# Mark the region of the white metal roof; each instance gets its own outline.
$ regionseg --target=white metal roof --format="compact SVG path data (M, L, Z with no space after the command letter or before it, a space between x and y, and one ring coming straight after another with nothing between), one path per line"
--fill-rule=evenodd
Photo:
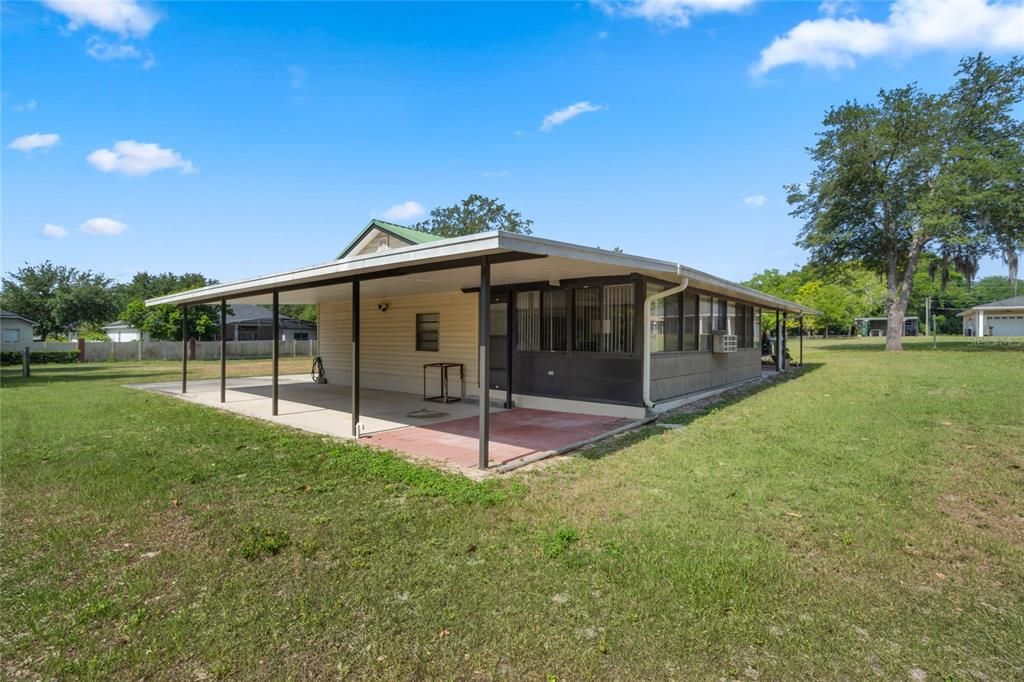
M817 314L814 309L755 290L677 263L502 231L491 231L353 257L268 275L204 287L148 300L146 305L208 303L224 299L237 302L268 303L273 288L288 287L279 296L282 303L313 303L350 298L349 283L331 283L341 278L365 276L374 278L362 283L363 297L374 298L446 291L479 286L479 267L465 264L467 259L508 254L545 257L492 264L492 286L510 284L638 273L674 282L689 278L691 287L734 297L766 307L794 313ZM462 262L461 267L409 274L403 271L411 267L442 264L454 261Z

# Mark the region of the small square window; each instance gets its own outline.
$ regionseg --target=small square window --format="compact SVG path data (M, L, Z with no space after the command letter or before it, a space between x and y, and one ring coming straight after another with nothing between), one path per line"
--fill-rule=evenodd
M416 350L436 352L439 350L439 313L422 313L416 314Z

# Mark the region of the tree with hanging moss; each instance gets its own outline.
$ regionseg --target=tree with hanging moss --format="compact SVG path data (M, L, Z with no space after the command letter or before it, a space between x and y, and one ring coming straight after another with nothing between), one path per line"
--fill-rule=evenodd
M987 255L1003 255L1016 278L1016 255L1024 238L1024 126L1013 114L1024 98L1024 62L1016 57L1001 65L982 54L961 60L955 84L945 93L934 96L913 85L880 92L875 103L848 102L827 111L816 145L808 150L817 167L807 183L786 186L793 215L805 221L797 244L809 250L813 264L825 268L856 261L883 277L886 285L887 350L902 350L901 333L921 255L929 252L937 257L939 270L955 269L970 279L976 274L978 260Z

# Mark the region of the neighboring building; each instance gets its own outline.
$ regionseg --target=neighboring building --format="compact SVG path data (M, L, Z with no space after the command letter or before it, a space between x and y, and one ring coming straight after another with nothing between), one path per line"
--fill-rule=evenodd
M33 341L33 330L35 322L24 317L11 312L0 309L0 335L3 343L19 343L28 344Z
M963 328L963 335L968 336L1024 336L1024 296L1018 296L973 307L961 313Z
M107 335L111 341L118 342L136 342L140 340L149 341L149 334L138 329L123 321L118 320L112 323L105 325L101 328Z
M858 331L861 336L879 336L883 337L887 336L888 321L886 317L866 317L862 318L855 318L855 325ZM904 317L904 326L902 336L916 336L920 334L919 320L918 316Z
M273 319L271 309L258 305L234 303L230 305L231 312L227 315L226 336L227 340L234 341L273 340ZM316 323L280 315L279 320L282 341L303 340L317 340L317 327Z

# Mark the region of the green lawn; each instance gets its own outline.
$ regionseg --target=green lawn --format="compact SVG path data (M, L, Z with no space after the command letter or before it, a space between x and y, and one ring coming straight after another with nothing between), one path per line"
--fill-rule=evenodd
M881 340L848 341L808 342L804 373L696 415L677 415L681 429L647 428L549 466L480 483L415 466L395 457L248 420L161 396L120 387L123 383L177 378L171 363L39 367L27 383L5 371L2 391L2 548L0 552L0 678L35 677L453 678L908 679L1024 679L1024 348L941 340L937 352L923 339L901 354L881 353Z

